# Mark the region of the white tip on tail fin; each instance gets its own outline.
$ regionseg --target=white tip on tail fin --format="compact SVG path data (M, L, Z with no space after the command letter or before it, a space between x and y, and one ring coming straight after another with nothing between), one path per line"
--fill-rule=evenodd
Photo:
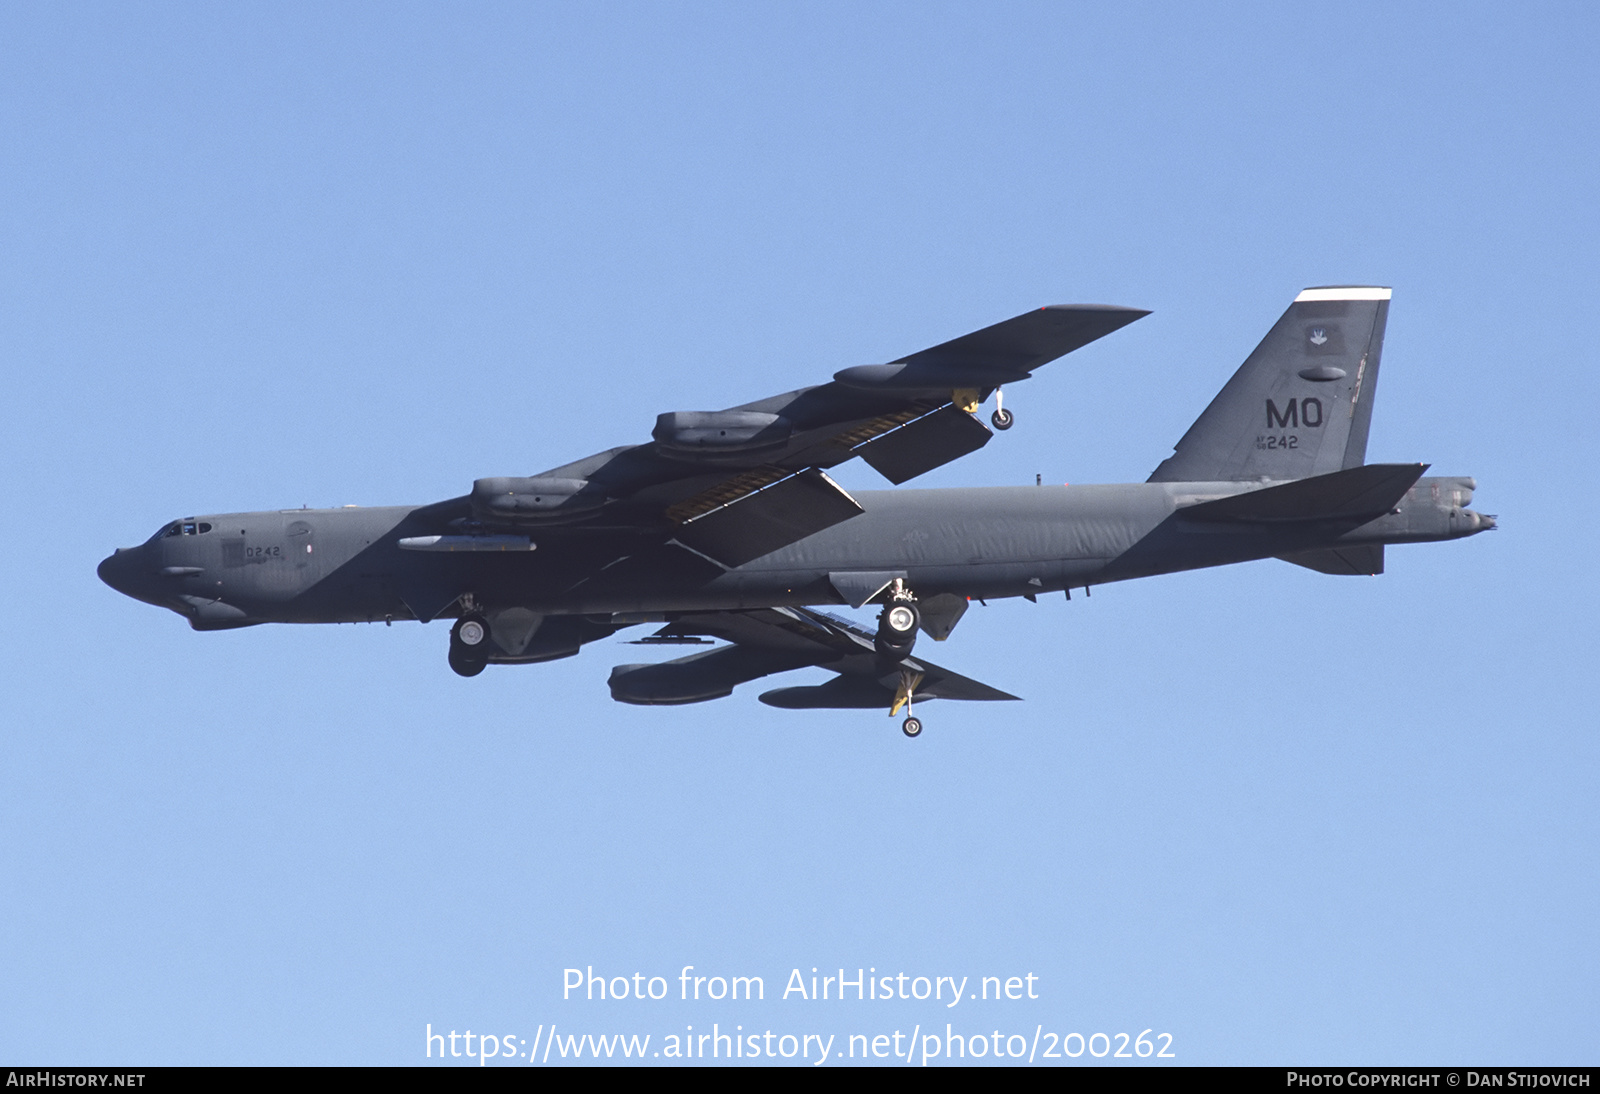
M1295 299L1295 302L1352 301L1361 300L1365 301L1390 300L1392 296L1392 289L1388 287L1358 286L1329 286L1304 289Z

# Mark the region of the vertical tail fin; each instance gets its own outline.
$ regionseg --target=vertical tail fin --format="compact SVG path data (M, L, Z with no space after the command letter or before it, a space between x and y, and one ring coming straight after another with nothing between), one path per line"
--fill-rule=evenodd
M1156 469L1149 481L1231 481L1297 479L1363 465L1391 290L1379 287L1325 287L1304 290L1174 448L1176 452Z

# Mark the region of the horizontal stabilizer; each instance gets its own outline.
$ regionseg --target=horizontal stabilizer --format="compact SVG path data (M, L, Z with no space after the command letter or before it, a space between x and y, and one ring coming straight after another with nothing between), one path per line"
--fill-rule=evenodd
M731 569L863 513L863 508L821 470L810 469L784 479L688 521L677 529L673 538L686 547Z
M1338 576L1375 575L1384 573L1384 544L1364 544L1292 553L1278 556L1282 560L1325 574Z
M1196 504L1179 510L1179 516L1188 521L1270 523L1336 520L1369 520L1389 512L1428 468L1426 464L1375 464L1355 467Z
M898 485L983 447L993 437L990 429L972 415L952 404L859 446L854 452L892 483Z

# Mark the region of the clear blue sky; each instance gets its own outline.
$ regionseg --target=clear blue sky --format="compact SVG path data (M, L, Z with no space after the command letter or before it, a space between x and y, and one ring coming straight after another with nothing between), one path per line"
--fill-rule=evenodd
M1600 19L1592 5L973 4L149 5L11 5L0 18L0 296L7 535L0 538L4 762L0 769L0 1061L11 1063L419 1063L432 1030L652 1034L697 1031L858 1034L1168 1032L1183 1063L1596 1063L1600 942L1594 461ZM100 585L97 560L182 514L296 506L425 503L647 436L657 412L733 405L906 353L1045 303L1116 302L1155 314L1008 392L1018 428L924 481L934 486L1143 480L1302 286L1342 282L1395 286L1370 456L1474 476L1503 530L1464 542L1391 549L1384 577L1340 580L1271 561L973 610L938 656L952 667L1027 698L1020 705L930 704L918 742L877 712L775 712L749 686L717 704L660 710L613 704L604 678L638 650L604 641L571 660L459 679L446 668L443 626L266 627L208 635ZM779 998L792 968L969 977L1036 975L1036 1000L822 1004ZM668 979L663 1002L562 1000L563 968ZM682 966L765 979L763 1003L678 1001Z

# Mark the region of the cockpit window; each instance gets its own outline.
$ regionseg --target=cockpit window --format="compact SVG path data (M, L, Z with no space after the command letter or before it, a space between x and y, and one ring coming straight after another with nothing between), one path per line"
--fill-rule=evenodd
M150 538L150 542L169 537L205 534L212 530L212 524L191 519L172 523L162 528Z

